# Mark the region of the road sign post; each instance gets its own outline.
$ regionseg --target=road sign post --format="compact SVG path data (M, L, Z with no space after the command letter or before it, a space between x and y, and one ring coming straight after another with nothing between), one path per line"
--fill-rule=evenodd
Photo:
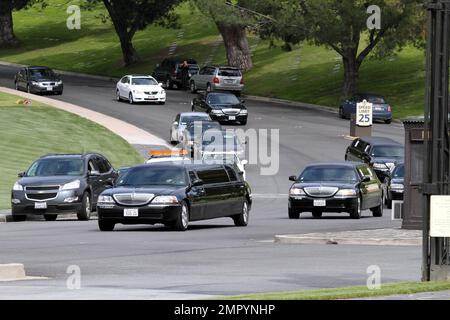
M373 104L368 102L365 99L362 103L357 103L356 109L356 113L351 115L350 128L350 136L357 137L368 136L372 136L373 114Z

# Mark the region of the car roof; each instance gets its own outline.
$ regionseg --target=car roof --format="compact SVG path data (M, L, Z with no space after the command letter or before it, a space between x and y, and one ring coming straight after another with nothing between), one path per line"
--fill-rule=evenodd
M132 74L130 75L125 75L124 77L140 78L154 78L150 75L138 74Z
M95 155L104 157L101 154L97 153L89 152L91 153L75 154L47 154L43 156L40 157L40 159L50 159L55 158L53 159L62 158L68 158L79 159L83 159L90 156Z
M370 136L372 137L365 136L367 137L363 137L359 138L360 140L371 144L372 145L391 145L402 146L402 144L389 138L383 137Z
M361 162L345 161L342 161L338 162L325 162L313 163L306 166L305 169L307 168L314 167L338 167L355 168L359 166L367 166L366 164Z

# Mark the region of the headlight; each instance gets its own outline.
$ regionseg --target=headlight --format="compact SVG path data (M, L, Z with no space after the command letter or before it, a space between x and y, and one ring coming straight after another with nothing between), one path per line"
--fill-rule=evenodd
M114 203L114 201L112 197L110 196L104 196L100 195L98 199L98 203Z
M289 195L296 196L305 196L306 194L303 189L299 188L291 188L289 193L291 194Z
M158 196L154 198L154 200L150 203L155 204L174 204L178 203L178 199L174 196Z
M222 114L223 113L222 110L217 109L213 109L211 112L211 113L216 114Z
M22 191L24 190L22 185L17 182L16 182L13 187L13 190L16 191Z
M62 83L62 80L60 80L55 83L58 85L62 85L63 81Z
M355 196L357 195L356 190L352 189L342 189L338 191L335 196L338 197L348 197Z
M71 190L80 188L80 184L81 184L80 180L76 180L74 181L73 181L62 186L61 190Z
M399 190L403 190L404 189L404 185L402 184L392 184L391 187L391 189Z
M385 170L388 169L386 165L387 164L381 163L374 163L373 166L374 168L379 169Z
M161 94L165 94L165 90L163 90L159 93Z
M241 109L240 114L248 114L248 110L242 110Z
M32 85L38 86L42 85L38 82L34 81L30 82L32 83Z

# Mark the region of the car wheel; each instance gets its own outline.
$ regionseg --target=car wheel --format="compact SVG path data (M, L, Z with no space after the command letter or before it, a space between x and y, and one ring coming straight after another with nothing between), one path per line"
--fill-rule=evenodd
M294 209L289 208L288 211L289 209L288 213L289 219L299 219L300 217L300 213L297 211L292 210Z
M99 217L98 222L98 226L100 230L100 231L109 232L114 230L115 224L116 223L109 221L105 221L104 219L100 219Z
M392 120L393 119L389 119L384 121L386 125L387 124L391 124Z
M122 98L121 98L119 90L116 90L116 99L118 102L122 101Z
M174 230L179 231L185 231L188 229L189 221L189 210L187 205L185 202L181 202L181 209L173 226Z
M211 84L208 83L206 87L206 91L208 92L212 92L212 88Z
M59 91L58 90L57 95L62 95L63 93L63 91Z
M190 89L191 93L195 94L196 92L197 94L197 89L194 81L191 81L190 85Z
M361 211L362 213L361 204L361 198L359 197L357 201L357 203L354 207L350 213L351 218L354 219L360 219L361 217Z
M383 215L383 197L380 201L380 204L376 207L371 209L372 213L374 217L382 217Z
M165 105L166 102L165 101L161 101L157 103L160 105Z
M27 217L26 215L12 215L12 218L13 222L21 222L26 221Z
M392 209L392 200L391 200L386 197L386 205L387 209Z
M82 200L82 204L80 209L77 213L78 220L83 221L88 221L90 218L92 209L91 208L91 198L89 193L87 192L86 191L83 195Z
M244 126L247 125L247 120L247 119L240 122L242 126L243 124Z
M133 104L133 102L134 102L132 93L130 92L129 97L128 101L129 99L129 104Z
M318 211L313 211L312 214L313 217L316 218L321 218L322 216L322 212Z
M58 216L59 215L53 214L45 214L44 217L45 220L48 221L56 221Z
M248 225L249 217L248 202L246 201L244 201L242 208L242 210L240 214L234 217L233 218L235 226L241 227L245 227Z
M345 119L345 116L342 105L339 109L339 116L341 119Z

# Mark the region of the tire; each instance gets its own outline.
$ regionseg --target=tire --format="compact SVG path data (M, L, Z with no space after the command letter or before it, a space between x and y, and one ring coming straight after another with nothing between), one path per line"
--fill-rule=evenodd
M63 93L63 91L59 91L58 90L57 95L62 95Z
M27 217L26 215L12 215L12 218L13 222L22 222L26 221Z
M380 205L374 208L371 208L371 210L373 217L382 217L383 215L383 199L381 199Z
M361 199L359 196L357 204L352 209L350 213L350 217L353 219L360 219L361 217L361 211L362 213L361 206Z
M386 208L388 209L392 209L392 200L388 199L386 199Z
M82 221L86 221L90 220L92 210L91 205L91 197L89 193L87 192L86 191L83 195L82 200L82 204L80 209L77 213L78 220Z
M294 209L289 208L288 211L289 220L290 219L299 219L300 217L300 213L296 211L292 210Z
M194 81L191 81L190 86L190 90L192 94L196 94L197 93L197 89Z
M322 212L318 211L313 211L312 214L313 217L316 218L321 218L322 216Z
M248 226L249 217L248 202L246 201L244 201L241 213L238 215L233 217L234 222L235 226L240 227L244 227Z
M128 98L129 104L133 104L134 103L133 98L133 96L131 92L130 93Z
M345 116L342 105L339 109L339 116L341 119L345 119Z
M212 88L211 84L209 82L206 87L206 92L212 92L213 91Z
M392 119L389 119L384 121L386 125L387 124L391 124L392 123Z
M243 126L247 125L247 119L245 120L240 122L242 126L243 124Z
M182 201L181 205L181 209L174 224L173 223L173 228L176 232L177 231L183 232L187 230L189 225L189 209L186 203Z
M122 100L122 98L121 98L119 90L116 90L116 101L121 102Z
M161 101L157 103L160 105L165 105L166 102L165 101Z
M105 232L110 232L114 230L115 224L114 222L106 221L102 219L99 218L98 221L98 226L100 230L100 231Z
M59 215L53 214L44 214L44 219L47 221L56 221L58 216Z

